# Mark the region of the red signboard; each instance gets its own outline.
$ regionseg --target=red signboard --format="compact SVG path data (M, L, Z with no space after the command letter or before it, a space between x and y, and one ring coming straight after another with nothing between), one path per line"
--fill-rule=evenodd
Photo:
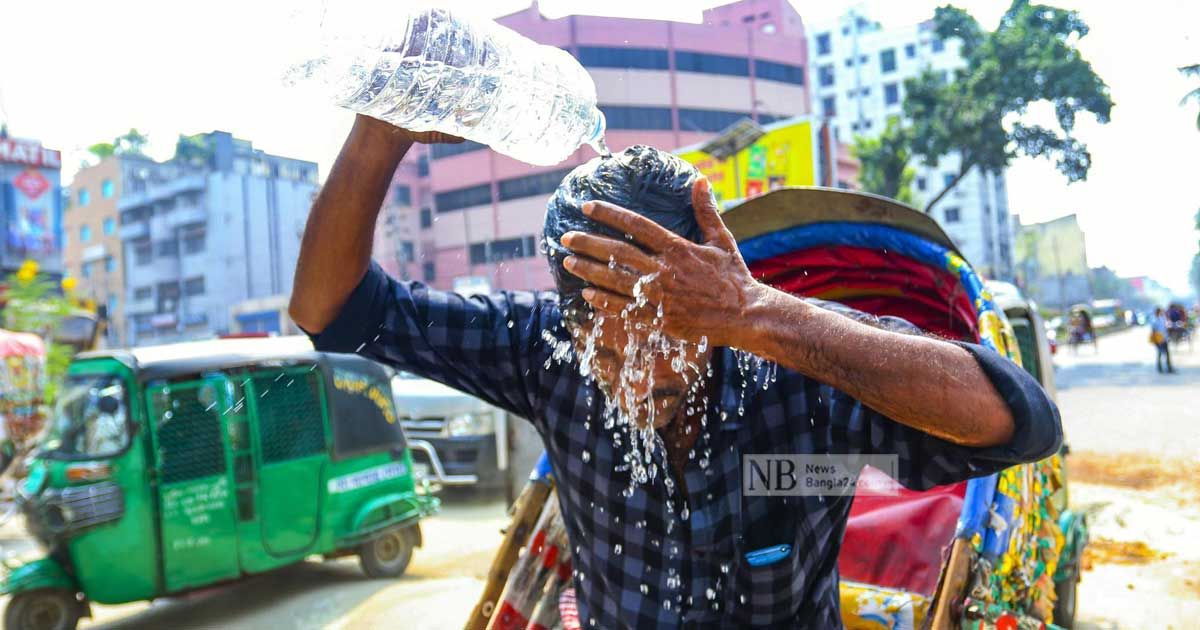
M50 188L51 184L38 170L29 169L16 176L13 180L13 185L22 192L31 200L36 200Z
M60 151L44 148L39 142L6 138L2 138L0 142L0 162L22 164L35 167L54 168L61 168L61 155Z

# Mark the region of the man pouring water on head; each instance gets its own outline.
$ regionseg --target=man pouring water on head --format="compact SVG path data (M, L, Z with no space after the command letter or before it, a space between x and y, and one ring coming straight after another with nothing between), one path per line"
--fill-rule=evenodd
M289 313L322 350L354 352L460 389L532 422L541 434L557 481L560 505L573 552L574 584L584 628L753 627L840 628L837 559L852 496L743 496L742 455L895 455L897 481L915 490L955 482L1051 455L1062 442L1057 410L1037 383L1016 366L984 347L879 329L765 285L752 278L720 216L708 183L691 166L664 152L641 146L582 165L568 175L548 204L543 238L558 294L515 292L469 298L389 277L370 260L373 229L393 172L413 143L455 140L438 134L416 134L360 115L308 218Z

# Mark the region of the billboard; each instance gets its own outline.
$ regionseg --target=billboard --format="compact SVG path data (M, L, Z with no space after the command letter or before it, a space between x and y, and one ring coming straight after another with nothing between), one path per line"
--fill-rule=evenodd
M696 166L711 182L713 191L719 202L750 198L781 187L819 185L820 153L816 127L810 118L795 118L762 127L767 133L749 146L727 159L718 160L700 150L700 144L676 150L681 158Z
M44 148L36 141L0 137L0 213L3 217L4 236L2 261L5 266L12 266L29 257L52 268L58 268L58 249L62 204L60 196L59 171L61 157L58 151Z

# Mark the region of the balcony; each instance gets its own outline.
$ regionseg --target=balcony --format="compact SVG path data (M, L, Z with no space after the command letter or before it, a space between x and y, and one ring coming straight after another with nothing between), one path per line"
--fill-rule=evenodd
M121 198L118 203L118 210L123 211L167 199L186 191L203 190L207 182L207 177L201 173L194 173L159 182L147 182L144 190L137 192L126 191L122 193Z
M192 224L207 222L207 210L203 206L197 205L177 205L174 209L166 213L163 217L163 219L167 227L172 229Z
M107 250L103 244L97 244L88 247L83 250L81 255L81 259L83 263L93 262L105 258L107 254Z
M119 237L122 241L142 239L149 237L149 225L147 221L141 221L133 223L125 224L120 227L118 233Z

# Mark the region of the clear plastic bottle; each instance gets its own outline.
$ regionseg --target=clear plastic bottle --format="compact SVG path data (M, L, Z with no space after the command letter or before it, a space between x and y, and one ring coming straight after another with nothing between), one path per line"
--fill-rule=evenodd
M605 118L596 105L595 86L587 72L569 53L551 46L540 45L492 21L434 8L402 9L395 14L395 30L364 34L364 30L381 29L377 15L362 15L357 28L332 28L322 23L320 55L292 68L284 79L289 85L317 84L335 104L413 131L440 131L488 145L502 153L531 164L549 165L561 162L582 144L590 144L603 155L609 153L604 145Z

